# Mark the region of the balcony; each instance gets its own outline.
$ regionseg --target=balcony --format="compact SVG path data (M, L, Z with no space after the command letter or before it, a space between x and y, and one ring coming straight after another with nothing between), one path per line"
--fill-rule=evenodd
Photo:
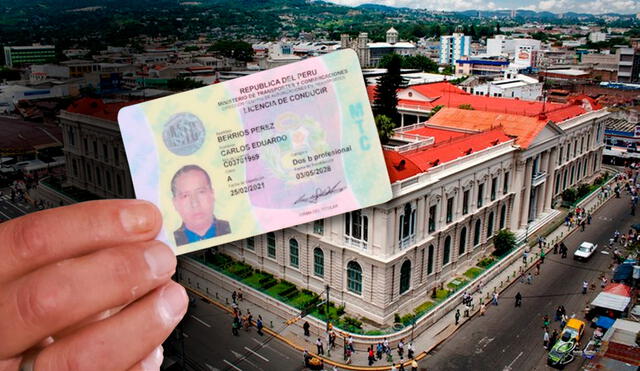
M535 187L541 184L546 180L547 174L546 172L537 172L533 174L532 179L532 187Z
M359 248L357 249L367 250L368 245L367 241L365 241L348 236L345 236L345 240L344 241L345 245L352 247Z

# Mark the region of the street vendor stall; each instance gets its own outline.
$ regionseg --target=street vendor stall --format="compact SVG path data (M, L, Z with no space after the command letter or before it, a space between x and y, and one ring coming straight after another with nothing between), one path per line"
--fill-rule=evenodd
M626 310L631 300L631 287L617 283L612 283L605 287L603 291L592 301L591 305L594 309L588 314L592 317L598 314L605 314L609 317L616 318L620 316L620 314Z

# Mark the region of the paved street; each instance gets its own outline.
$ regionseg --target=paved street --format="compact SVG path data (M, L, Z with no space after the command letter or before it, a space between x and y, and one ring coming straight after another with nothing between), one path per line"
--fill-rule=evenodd
M638 217L629 216L628 198L624 194L622 199L613 199L598 211L585 232L576 231L566 239L565 243L569 249L568 259L561 259L559 255L549 254L542 266L540 277L535 275L532 286L518 281L501 294L498 306L489 306L486 316L476 318L466 323L450 338L434 350L421 363L422 367L439 370L537 370L550 369L546 364L547 351L543 347L543 316L547 313L552 320L558 305L564 305L569 316L574 312L577 319L584 319L583 312L586 303L590 302L601 289L597 283L595 292L589 292L586 296L581 294L582 280L595 281L602 272L607 272L607 278L611 279L612 271L608 269L611 263L611 256L602 254L609 239L616 229L623 233L627 232L630 225L638 221ZM598 250L589 262L577 262L572 259L572 255L581 241L598 242ZM514 308L514 296L519 291L523 296L523 308ZM583 359L576 359L564 369L577 370L582 363ZM591 336L593 329L587 328L581 346ZM559 329L559 322L552 322L550 333L554 328Z
M181 325L181 329L185 334L184 345L186 358L190 361L191 368L198 370L236 370L272 370L293 371L302 369L302 354L269 335L259 336L253 327L248 333L241 329L239 336L233 336L231 332L231 316L216 306L205 301L197 299L196 304L191 306ZM269 322L264 324L269 327ZM242 310L242 302L239 306Z
M3 196L0 196L0 222L15 218L31 212L35 211L35 209L25 201L17 201L12 203L10 196L9 197L10 192L8 188L0 189L3 192Z

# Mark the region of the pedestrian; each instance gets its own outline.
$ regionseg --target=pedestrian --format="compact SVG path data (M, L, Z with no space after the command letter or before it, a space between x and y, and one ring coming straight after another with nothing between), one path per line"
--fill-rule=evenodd
M263 336L262 327L263 329L263 321L261 315L259 315L258 318L256 325L257 329L257 333L261 336Z
M479 314L480 312L480 316L484 316L484 315L486 311L486 304L484 303L482 303L480 307Z
M604 288L606 286L607 282L607 278L603 275L601 279L601 288Z
M414 354L415 350L414 347L413 342L410 342L408 345L407 350L407 354L409 359L413 359L414 358Z
M544 251L541 251L540 256L540 263L543 264L544 262L545 257L546 255Z
M349 335L348 340L348 346L351 352L351 353L355 353L355 349L353 343L353 339L351 335Z
M381 342L378 342L376 349L376 357L379 361L381 359L383 351L383 346Z
M533 277L530 271L527 275L527 284L531 285L533 280Z
M566 314L562 314L561 321L561 323L560 328L564 328L564 327L566 324L568 320L568 318Z
M243 301L243 295L242 288L238 288L238 290L237 297L238 301Z
M548 329L550 322L549 317L546 313L543 317L543 327L545 328L545 332L547 328Z
M498 304L498 293L496 292L495 291L492 295L492 301L493 305L497 306Z
M581 230L582 232L586 230L585 229L586 224L584 220L582 222L581 220L580 227L581 225Z
M396 368L395 364L392 364L391 369L390 367L390 371L398 371L397 366Z
M375 356L373 349L373 347L372 346L368 348L368 365L371 366L372 366L376 359Z
M549 342L549 334L547 330L545 329L543 337L543 345L545 349L547 349Z
M528 253L525 247L525 250L523 252L523 264L525 264L526 266L527 262Z
M517 292L516 296L515 297L515 307L520 307L521 305L522 300L522 296L520 292Z
M562 315L562 311L561 306L558 306L555 313L554 321L558 321L560 320Z
M318 337L316 343L317 349L317 353L320 355L324 355L323 342L322 344L321 338Z
M335 347L335 343L336 339L337 336L333 330L331 331L330 332L330 348L332 351Z
M240 321L239 317L235 316L233 321L232 324L232 333L234 336L238 336L239 334L238 330L240 326Z
M305 321L304 325L303 323L304 336L308 337L310 334L309 330L310 328L310 323L309 325L308 321Z
M549 342L549 346L548 344L549 349L552 349L556 342L558 338L558 331L555 329L554 329L550 337Z
M399 363L398 366L398 371L405 371L404 365L403 363Z
M418 369L418 364L415 359L411 362L411 370L413 371L417 371Z
M587 215L587 223L590 224L591 224L592 216L590 213Z
M558 243L555 243L553 249L553 254L558 254L558 251L559 247Z
M587 294L588 284L589 286L588 281L584 280L586 281L583 281L582 288L582 293L583 295Z
M309 365L309 361L310 361L312 357L309 352L305 349L303 352L303 358L305 367L308 367Z
M237 296L237 292L234 290L232 294L232 302L234 303L238 303L236 302Z
M535 274L538 275L539 275L541 270L541 261L538 261L535 266L535 271L536 269Z
M455 325L457 326L459 323L460 313L459 309L456 309L455 318Z
M403 359L404 351L404 344L402 340L400 340L397 346L397 351L400 358L401 359Z
M390 351L389 343L387 338L385 337L383 340L383 348L385 353L389 353Z

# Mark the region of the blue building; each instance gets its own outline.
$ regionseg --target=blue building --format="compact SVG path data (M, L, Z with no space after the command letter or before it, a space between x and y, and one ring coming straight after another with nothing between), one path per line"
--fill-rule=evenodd
M441 36L440 43L440 56L439 60L440 64L454 65L455 61L464 56L469 56L470 54L471 37L460 33L454 33L453 35L447 36Z

